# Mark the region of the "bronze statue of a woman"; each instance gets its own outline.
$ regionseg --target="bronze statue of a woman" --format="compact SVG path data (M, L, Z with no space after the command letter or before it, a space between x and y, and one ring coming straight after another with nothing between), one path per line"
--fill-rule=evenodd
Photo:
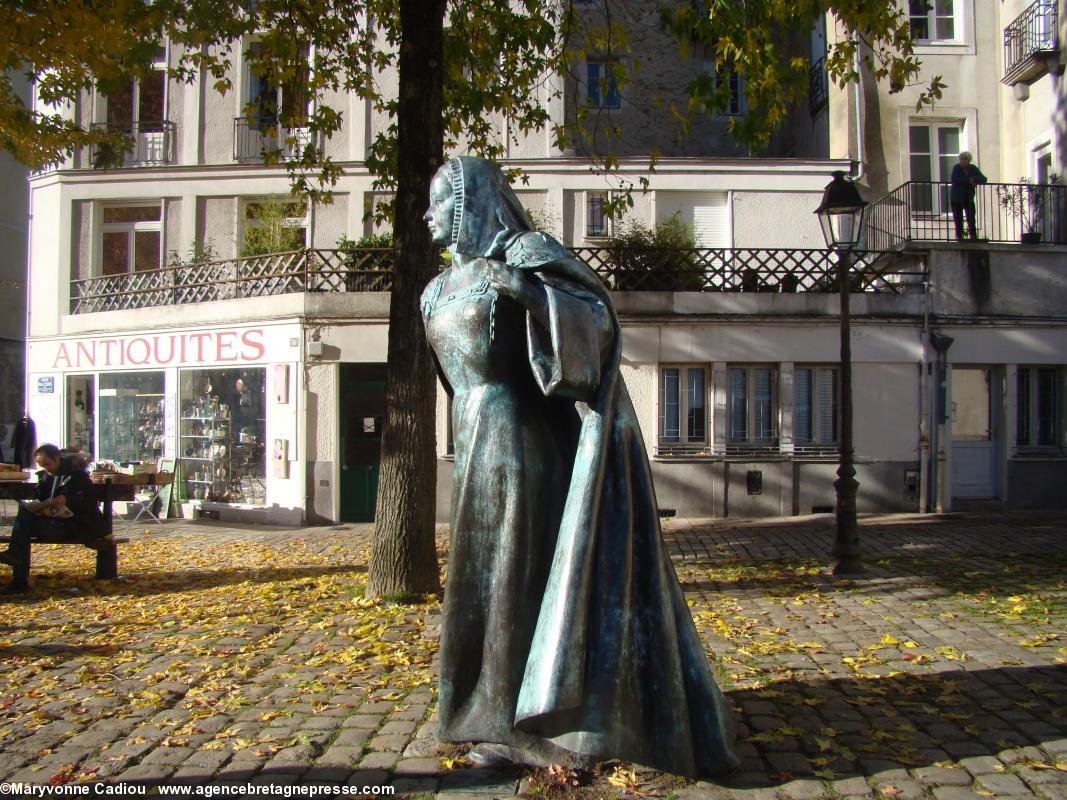
M713 678L662 538L649 464L634 410L619 373L622 333L608 293L595 274L547 234L532 231L527 215L497 165L475 157L454 157L441 167L433 180L426 219L435 242L450 249L452 265L428 285L421 299L425 328L451 401L455 456L450 550L441 635L440 739L476 743L470 755L477 763L517 762L531 764L619 758L688 776L723 774L736 766L734 719Z

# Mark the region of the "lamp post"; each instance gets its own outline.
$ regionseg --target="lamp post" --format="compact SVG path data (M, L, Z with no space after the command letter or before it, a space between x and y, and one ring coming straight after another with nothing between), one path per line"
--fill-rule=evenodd
M849 300L852 251L860 238L864 210L867 205L852 182L845 179L843 172L835 171L831 182L825 188L821 204L816 210L827 246L837 253L838 285L840 301L840 452L837 479L834 483L836 495L836 535L832 553L835 560L830 572L836 576L864 572L860 557L856 505L857 482L855 478L853 439L852 369Z

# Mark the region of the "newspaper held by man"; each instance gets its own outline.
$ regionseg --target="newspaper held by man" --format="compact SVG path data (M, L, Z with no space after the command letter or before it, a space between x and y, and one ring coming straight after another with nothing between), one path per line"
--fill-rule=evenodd
M73 513L66 505L54 504L41 501L19 500L20 505L31 513L42 517L62 519L73 517Z

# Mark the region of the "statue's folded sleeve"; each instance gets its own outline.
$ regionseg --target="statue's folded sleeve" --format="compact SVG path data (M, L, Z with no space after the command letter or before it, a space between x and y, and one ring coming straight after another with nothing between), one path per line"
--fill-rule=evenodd
M527 314L528 345L532 371L539 386L546 395L588 402L594 398L599 387L606 353L610 352L614 330L610 313L602 301L586 289L573 285L545 282L544 287L547 303L545 318L548 328L531 313Z

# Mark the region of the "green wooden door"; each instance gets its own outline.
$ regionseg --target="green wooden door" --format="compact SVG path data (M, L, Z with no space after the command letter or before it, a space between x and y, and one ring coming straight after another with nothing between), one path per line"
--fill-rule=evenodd
M340 369L340 520L345 521L370 522L374 520L379 471L381 435L385 411L384 364L341 364Z

